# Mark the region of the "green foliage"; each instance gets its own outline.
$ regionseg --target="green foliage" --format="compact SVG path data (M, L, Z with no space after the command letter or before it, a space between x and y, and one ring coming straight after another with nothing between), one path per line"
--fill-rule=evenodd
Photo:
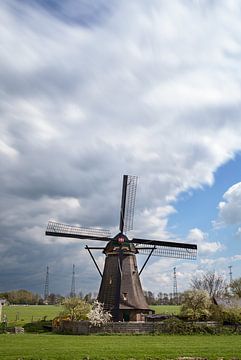
M237 308L230 308L228 309L223 309L222 314L222 318L223 324L232 324L230 325L236 324L237 326L237 324L241 325L241 309Z
M43 333L52 331L52 321L47 321L41 320L41 321L30 323L28 323L24 325L24 329L26 332L35 333Z
M205 323L197 323L184 321L180 319L176 318L169 318L171 319L164 320L165 326L165 333L186 335L199 334L218 334L221 332L226 332L226 330L219 327L210 326L210 325L204 322ZM161 333L162 329L162 327L158 328L158 323L157 326L157 333Z
M241 297L241 278L240 278L233 280L230 285L230 289L233 295L235 295L239 297L240 299Z
M88 315L91 309L91 305L85 301L79 298L69 298L64 300L62 304L64 308L63 312L60 313L60 318L68 318L73 321L74 320L88 320Z
M219 305L219 306L213 304L210 309L211 314L211 318L216 321L224 325L241 325L241 309L236 307L225 308L225 307Z
M37 304L39 300L39 295L37 294L35 294L30 291L22 289L18 290L14 290L4 293L0 294L4 298L11 304L28 304L30 305Z
M0 322L0 334L4 333L6 330L6 324L2 322L1 324Z
M208 319L210 317L211 313L210 309L212 304L209 296L207 292L203 290L194 290L192 291L186 291L184 294L184 302L182 306L181 307L180 316L189 320L195 321Z

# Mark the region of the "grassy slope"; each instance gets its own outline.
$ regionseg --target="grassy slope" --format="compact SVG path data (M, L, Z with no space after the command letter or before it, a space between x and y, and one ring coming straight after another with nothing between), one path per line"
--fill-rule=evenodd
M237 335L223 336L199 336L195 335L191 336L176 336L172 335L148 336L143 335L139 336L95 336L97 335L85 336L49 335L41 335L25 334L23 335L0 335L0 359L9 360L17 359L32 360L42 359L53 360L61 359L65 360L96 359L116 359L120 360L125 359L163 359L175 359L180 356L200 356L211 360L221 358L227 359L236 358L241 358L241 337Z
M13 325L23 325L32 321L36 321L41 320L46 316L46 320L50 320L57 316L62 309L61 306L48 305L38 306L24 306L18 305L20 306L7 306L3 307L3 314L7 314L8 323L10 326Z

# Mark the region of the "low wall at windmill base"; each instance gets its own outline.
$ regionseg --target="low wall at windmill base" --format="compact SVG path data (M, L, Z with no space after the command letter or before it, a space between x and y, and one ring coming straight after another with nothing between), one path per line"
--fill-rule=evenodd
M208 322L186 323L187 328L179 331L177 329L170 327L170 324L163 322L112 322L100 327L96 326L91 326L90 321L77 321L61 320L57 325L53 323L53 331L57 333L68 334L82 335L86 335L98 333L106 333L113 334L117 333L134 334L140 334L167 333L165 334L176 333L193 333L193 331L199 333L214 333L219 334L228 332L232 332L241 333L241 328L233 325L226 327L214 322Z
M53 331L57 333L63 333L81 335L86 335L96 333L134 333L138 334L153 333L153 324L145 322L112 322L100 327L98 326L91 326L90 321L77 321L61 320L58 326L53 325Z

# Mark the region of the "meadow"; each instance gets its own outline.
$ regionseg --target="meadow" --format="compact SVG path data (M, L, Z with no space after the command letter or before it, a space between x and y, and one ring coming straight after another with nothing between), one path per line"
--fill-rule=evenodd
M59 314L62 310L62 306L52 305L13 305L9 306L3 306L3 314L6 314L7 318L8 325L11 326L17 325L18 326L22 326L27 323L34 322L41 320L51 320Z
M93 360L118 360L130 359L133 360L159 360L176 359L180 357L200 357L204 359L217 360L241 359L241 336L237 335L129 335L91 335L87 336L59 335L50 333L40 334L4 334L0 335L0 360ZM8 325L23 325L26 323L44 319L49 320L57 316L62 309L62 306L8 306L4 307L4 313L8 316ZM155 306L154 308L157 313L166 313L177 314L181 308L177 306Z
M176 359L180 357L199 357L210 360L223 359L241 359L241 337L237 335L222 335L218 336L214 335L193 335L189 336L173 335L138 335L117 335L103 336L97 335L83 336L44 334L20 334L16 335L4 334L0 336L0 360L11 360L79 360L83 359L87 360L114 360L135 359L141 360Z
M39 320L43 320L45 317L45 320L51 320L57 316L63 310L62 306L52 305L30 305L26 306L22 305L12 305L3 307L3 313L6 314L8 321L8 325L11 326L17 325L18 326L22 326L27 323L34 322ZM178 314L180 310L180 306L170 305L162 305L158 306L151 306L151 308L155 310L156 313L169 314Z

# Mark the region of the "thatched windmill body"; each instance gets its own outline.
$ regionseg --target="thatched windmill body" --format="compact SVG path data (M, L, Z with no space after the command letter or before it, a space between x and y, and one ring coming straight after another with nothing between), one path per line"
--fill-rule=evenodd
M119 233L113 237L110 236L110 232L106 230L93 228L86 228L58 223L50 220L46 231L46 235L53 236L105 241L108 244L104 247L86 247L101 277L101 282L98 296L98 300L104 304L105 309L111 311L114 321L134 321L143 320L143 316L151 312L144 296L140 280L140 275L152 255L157 256L171 257L192 260L196 258L197 248L196 244L190 244L135 238L129 240L126 233L133 228L133 220L137 180L137 176L123 175L123 181L121 207L120 216ZM101 249L106 256L103 274L100 270L91 251ZM140 271L138 269L136 259L136 254L144 254L148 255Z

